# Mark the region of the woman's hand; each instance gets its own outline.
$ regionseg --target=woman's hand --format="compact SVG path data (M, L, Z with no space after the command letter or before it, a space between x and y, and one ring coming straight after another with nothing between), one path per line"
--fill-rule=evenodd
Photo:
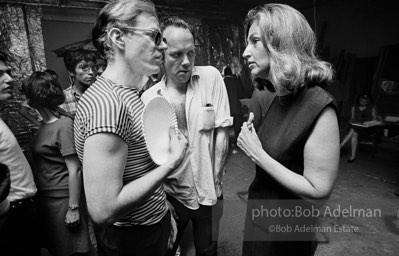
M237 144L251 160L255 162L255 163L259 162L260 156L260 154L263 150L261 143L257 135L252 123L248 125L248 122L244 122L241 131L239 135Z
M78 208L76 209L68 209L65 219L65 222L66 224L69 229L73 229L79 226L80 222L80 213Z

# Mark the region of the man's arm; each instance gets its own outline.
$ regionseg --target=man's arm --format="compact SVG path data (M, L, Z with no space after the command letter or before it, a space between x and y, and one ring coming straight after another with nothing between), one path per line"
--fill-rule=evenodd
M227 158L228 153L229 133L229 128L233 123L233 119L230 115L230 111L228 97L226 88L223 79L220 74L217 70L213 68L215 77L214 77L212 89L212 94L213 102L215 110L215 136L214 141L215 145L214 166L215 187L217 197L221 196L222 192L222 188L221 184L224 173L224 168Z
M163 180L180 162L186 146L185 142L172 135L171 142L171 156L165 164L153 170L142 177L132 181L127 184L123 185L123 175L127 158L128 148L125 142L119 136L109 133L99 133L90 137L86 140L84 145L83 170L84 184L88 207L91 216L96 223L101 224L109 224L114 222L140 205L146 199L160 186Z
M218 197L221 196L222 192L222 180L224 173L224 167L226 163L228 153L229 135L228 130L229 132L229 127L220 127L215 130L215 151L214 166L214 170L215 184L216 194Z

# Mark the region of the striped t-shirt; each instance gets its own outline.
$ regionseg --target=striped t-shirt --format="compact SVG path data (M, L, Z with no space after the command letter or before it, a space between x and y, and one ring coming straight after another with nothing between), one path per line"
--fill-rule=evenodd
M151 159L145 144L142 127L142 114L144 105L140 99L137 90L120 86L100 76L95 83L90 86L80 99L77 113L74 122L74 129L76 150L81 161L83 161L83 155L84 143L87 138L98 133L111 133L115 134L124 140L128 147L128 152L125 170L123 176L123 185L143 176L158 166ZM165 195L162 185L153 192L151 196L140 205L114 224L118 226L147 225L151 225L160 221L166 213Z

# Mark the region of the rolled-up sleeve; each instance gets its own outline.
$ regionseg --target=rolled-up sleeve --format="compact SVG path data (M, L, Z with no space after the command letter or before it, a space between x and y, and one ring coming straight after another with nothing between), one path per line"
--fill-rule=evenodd
M231 117L230 113L230 109L228 97L227 92L223 79L218 70L214 68L214 73L213 94L212 92L215 112L215 128L232 126L233 122L233 117Z

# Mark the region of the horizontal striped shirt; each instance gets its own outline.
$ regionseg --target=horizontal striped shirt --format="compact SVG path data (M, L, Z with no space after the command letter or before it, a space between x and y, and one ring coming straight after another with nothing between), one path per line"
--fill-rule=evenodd
M150 157L144 139L142 124L142 114L144 105L140 99L136 89L124 87L114 83L100 76L94 84L90 86L80 99L77 113L75 117L74 128L76 149L81 162L83 157L84 143L87 138L98 133L112 133L124 140L128 147L128 153L123 178L123 184L126 184L143 176L157 167ZM113 224L118 226L151 225L159 222L166 213L165 194L161 185L138 207Z

